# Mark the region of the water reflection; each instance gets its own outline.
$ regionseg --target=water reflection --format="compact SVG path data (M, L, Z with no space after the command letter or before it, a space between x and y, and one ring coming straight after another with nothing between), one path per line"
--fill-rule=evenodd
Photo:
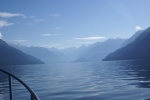
M133 79L126 79L129 80L137 80L137 82L131 84L131 85L135 85L140 88L150 88L150 60L135 60L131 61L127 61L123 62L129 65L125 66L124 65L125 70L127 70L126 74L127 74L134 77Z
M146 89L150 88L150 74L149 76L150 70L150 61L146 60L135 60L133 61L117 61L107 62L73 63L69 63L50 65L33 65L19 66L3 67L3 69L7 70L22 79L38 94L41 99L42 100L128 100L126 99L134 100L138 100L139 98L143 100L143 98L149 98L150 91ZM25 93L24 89L20 87L16 81L14 84L15 93L17 94L21 94L18 96L28 97ZM6 82L6 78L2 77L2 80L3 86ZM0 94L5 94L2 92L0 92ZM1 83L0 86L1 88ZM20 97L15 97L18 98Z
M8 100L4 97L8 97L9 96L8 91L9 87L8 86L8 76L5 74L1 72L0 73L0 100Z
M134 60L130 61L123 61L121 65L123 66L124 70L125 71L127 75L131 76L133 77L129 79L125 79L125 80L129 80L129 81L133 80L131 81L133 82L128 85L133 85L138 88L150 88L150 60ZM141 99L144 100L150 100L150 98L146 98L148 99Z

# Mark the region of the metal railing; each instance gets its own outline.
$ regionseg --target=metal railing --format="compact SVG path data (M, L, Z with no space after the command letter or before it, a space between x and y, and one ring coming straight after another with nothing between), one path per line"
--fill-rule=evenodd
M9 83L9 88L10 100L13 100L13 96L12 85L12 78L16 79L16 80L22 84L30 93L31 97L31 100L41 100L39 98L31 88L25 83L20 79L14 75L8 72L1 69L0 70L0 71L8 75Z

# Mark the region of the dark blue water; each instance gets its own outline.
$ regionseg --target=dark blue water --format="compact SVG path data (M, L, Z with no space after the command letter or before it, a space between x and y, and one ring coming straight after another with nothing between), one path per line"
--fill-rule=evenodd
M150 60L137 60L133 61L123 61L101 62L95 62L73 63L62 63L56 64L34 65L12 66L4 66L0 67L1 68L6 70L14 74L26 82L37 94L41 100L146 100L150 99ZM16 98L13 100L29 100L30 96L26 91L17 81L13 81L14 98ZM4 74L0 74L0 100L8 100L9 95L8 92L8 80L6 75Z

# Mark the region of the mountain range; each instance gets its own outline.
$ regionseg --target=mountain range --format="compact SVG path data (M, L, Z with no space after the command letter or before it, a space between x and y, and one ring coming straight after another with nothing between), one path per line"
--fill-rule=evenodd
M87 51L85 50L89 47L84 45L80 47L77 47L79 48L73 47L67 48L60 50L62 54L66 55L65 56L65 59L70 62L74 61L75 60L85 51Z
M64 62L64 58L65 58L63 54L59 52L60 51L55 48L48 49L43 47L35 47L33 46L29 47L21 45L18 45L12 44L10 45L24 52L25 53L33 56L40 59L46 63L60 62Z
M80 53L80 56L74 61L101 61L105 56L119 48L124 43L125 39L117 38L113 39L109 39L103 42L97 42L91 45L83 51L81 55Z
M0 65L16 65L31 64L43 64L44 62L39 59L25 53L11 46L10 46L4 41L0 39Z
M145 29L147 30L142 30L137 32L130 38L126 40L126 39L117 38L113 39L109 39L105 41L101 42L97 42L93 44L88 45L84 45L78 48L73 47L60 50L53 48L35 47L33 46L29 47L25 46L12 44L8 44L4 41L0 39L0 51L1 49L0 56L0 65L13 65L30 64L34 64L53 63L70 61L79 62L83 62L96 61L100 61L103 59L104 61L115 60L122 60L141 59L150 59L150 52L149 54L150 49L150 45L148 44L150 41L150 28Z
M115 60L126 60L141 59L150 59L150 52L149 54L150 48L150 28L148 28L146 29L139 34L136 39L128 44L127 44L123 47L120 48L114 52L113 52L108 55L103 59L104 61ZM132 36L131 38L133 38Z

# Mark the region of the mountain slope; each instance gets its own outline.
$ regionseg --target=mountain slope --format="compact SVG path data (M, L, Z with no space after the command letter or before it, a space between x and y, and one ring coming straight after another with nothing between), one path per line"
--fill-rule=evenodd
M139 30L141 31L138 31L132 36L123 43L122 47L123 47L132 42L143 32L143 30Z
M150 43L149 45L150 41L150 28L148 28L142 32L134 41L123 47L110 54L103 59L104 60L106 61L111 60L124 60L139 59L150 59L150 52L149 54L150 48Z
M47 49L47 48L40 47L36 47L32 46L30 47L19 45L10 44L12 45L12 46L28 54L38 58L47 63L52 62L62 62L63 60L63 55L59 53L58 54L58 50L56 53L52 51Z
M16 65L31 64L42 64L44 63L40 60L34 57L24 53L21 51L8 45L7 43L0 39L0 65Z
M103 42L99 42L92 44L89 48L84 51L85 52L81 54L83 55L80 55L76 61L99 61L103 59L101 58L103 58L111 52L117 49L122 45L125 40L126 39L115 38L117 39L109 39Z

